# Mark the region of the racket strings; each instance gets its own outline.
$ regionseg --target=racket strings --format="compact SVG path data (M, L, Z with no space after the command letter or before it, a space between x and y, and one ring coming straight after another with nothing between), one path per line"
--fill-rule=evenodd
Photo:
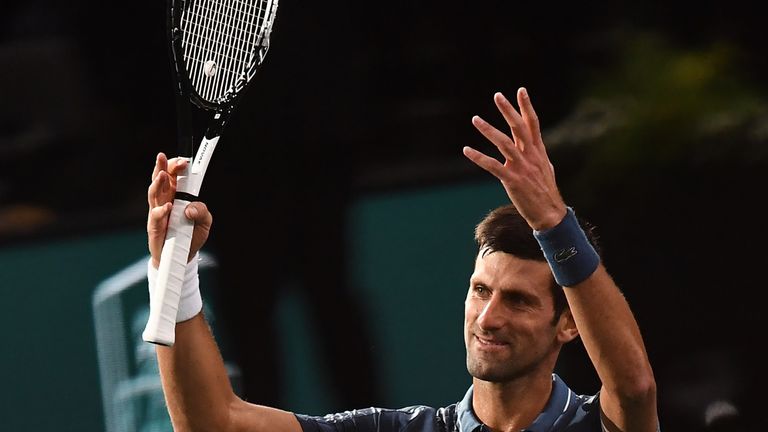
M247 13L242 13L242 11L229 5L223 4L221 5L224 9L228 9L230 11L225 13L203 6L202 10L212 15L220 15L225 19L234 18L234 21L248 22L248 19L244 19L237 15L241 15L246 18L255 16L256 17L260 16L260 12L263 12L263 8L257 6L256 14L254 15ZM244 3L235 1L234 3L247 7Z
M230 86L233 80L238 78L237 73L244 65L241 57L231 51L233 47L242 48L244 37L248 37L248 29L241 24L248 22L241 20L232 20L240 14L245 14L248 10L234 9L223 3L215 3L207 2L197 4L195 9L190 9L191 13L187 15L187 22L192 24L186 33L190 36L190 46L186 49L192 48L193 55L189 57L197 63L190 69L199 69L192 74L193 83L203 98L210 99L221 96L221 92ZM240 39L239 44L233 37ZM230 15L225 14L227 8ZM238 7L244 6L239 2Z
M240 0L201 0L186 2L181 18L182 42L185 63L190 80L197 93L205 100L216 103L223 101L241 89L253 75L257 66L265 56L268 45L268 34L273 20L277 1L267 0L249 2Z
M187 42L187 49L192 48L197 49L200 51L206 51L209 53L213 53L217 52L215 48L211 48L208 46L216 46L217 41L215 37L207 37L202 35L196 38L195 37L195 42L191 41ZM251 50L244 50L237 46L231 46L229 51L235 52L249 54ZM234 61L241 61L241 58L236 56L228 56L227 53L219 52L222 57L228 58ZM231 38L232 41L239 43L248 41L246 40L242 40L238 38ZM221 32L212 29L212 33L216 34ZM191 59L195 61L200 59Z
M237 75L239 71L228 69L222 66L217 66L217 73L221 73L222 71L228 73ZM197 63L197 67L204 68L205 66L205 61L197 59L193 59L191 58L187 61ZM228 56L227 59L229 59Z
M188 12L190 16L194 16L198 23L200 22L211 21L210 16L220 15L222 19L216 20L216 24L222 24L225 29L224 33L230 35L232 34L232 31L236 32L242 28L246 28L251 27L251 22L235 15L231 17L220 12L212 9L203 7L203 13L199 14L194 12ZM251 15L246 13L242 15L246 18L256 18L259 20L255 25L258 29L262 24L263 16L259 15ZM209 30L215 33L221 33L222 31L217 28L207 27L203 25L201 27L205 30ZM238 24L234 27L228 22L230 19L234 22ZM232 14L236 14L240 12L232 8ZM241 39L233 35L232 39L240 41Z

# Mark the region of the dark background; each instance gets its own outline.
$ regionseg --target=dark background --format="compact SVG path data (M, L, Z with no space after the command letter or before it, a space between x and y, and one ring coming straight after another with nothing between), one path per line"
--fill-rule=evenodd
M705 430L704 411L716 400L728 401L740 413L728 419L738 430L762 430L758 391L763 385L759 314L766 238L762 225L768 154L768 114L764 23L752 2L700 2L686 6L665 2L538 4L527 2L301 2L282 0L267 60L225 131L201 193L218 220L209 246L221 257L223 319L235 345L256 347L237 353L250 399L279 404L279 389L267 371L279 367L279 359L265 359L260 348L274 343L270 324L270 289L288 274L299 278L322 317L343 313L348 320L318 319L330 337L324 346L338 371L332 374L343 394L339 409L385 403L377 389L354 384L374 373L364 325L354 326L357 300L345 281L346 209L356 198L488 179L460 155L463 144L493 151L469 124L475 113L500 125L491 97L496 90L512 95L519 86L527 86L537 110L563 194L568 202L599 227L607 265L627 295L641 325L659 384L660 413L664 430ZM0 96L0 243L5 247L144 225L145 191L156 152L175 152L175 122L162 1L142 1L111 5L82 1L64 3L45 1L10 2L0 19ZM565 351L566 380L577 390L592 391L596 380L577 345ZM257 344L237 331L261 325ZM253 273L259 273L258 290L253 285Z

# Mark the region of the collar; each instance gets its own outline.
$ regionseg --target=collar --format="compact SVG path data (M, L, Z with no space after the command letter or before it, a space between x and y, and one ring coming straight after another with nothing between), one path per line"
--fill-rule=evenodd
M577 395L572 392L557 374L552 373L552 378L553 382L550 397L544 409L537 417L532 424L523 430L526 432L543 432L552 430L557 420L561 418L564 414L577 408L578 404ZM481 421L477 418L472 407L473 386L470 386L464 397L459 403L457 407L457 413L459 428L459 432L475 432L480 430L483 425Z
M573 412L578 406L578 398L576 394L571 391L558 375L552 373L553 382L551 395L543 411L537 417L531 425L523 430L529 432L540 432L551 431L556 422L565 414L569 412Z
M457 407L457 413L459 429L459 432L474 432L480 429L483 425L476 416L472 407L473 391L473 385L470 386L463 399L459 403Z

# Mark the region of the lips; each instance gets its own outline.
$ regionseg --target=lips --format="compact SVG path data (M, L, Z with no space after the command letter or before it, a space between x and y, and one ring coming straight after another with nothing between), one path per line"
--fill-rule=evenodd
M494 338L482 337L476 334L474 336L481 346L491 348L499 348L504 347L508 345L508 343Z

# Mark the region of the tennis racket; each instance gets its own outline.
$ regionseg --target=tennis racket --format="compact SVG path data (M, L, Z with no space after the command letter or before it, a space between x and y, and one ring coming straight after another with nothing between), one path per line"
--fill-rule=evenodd
M149 318L142 336L145 341L172 347L175 340L176 317L194 225L184 216L184 208L197 198L213 152L229 117L263 61L269 48L270 36L279 0L168 0L167 25L169 48L173 66L178 126L179 156L190 161L184 171L177 176L177 186L150 307ZM193 130L193 111L207 115L208 124L195 153L196 137Z

